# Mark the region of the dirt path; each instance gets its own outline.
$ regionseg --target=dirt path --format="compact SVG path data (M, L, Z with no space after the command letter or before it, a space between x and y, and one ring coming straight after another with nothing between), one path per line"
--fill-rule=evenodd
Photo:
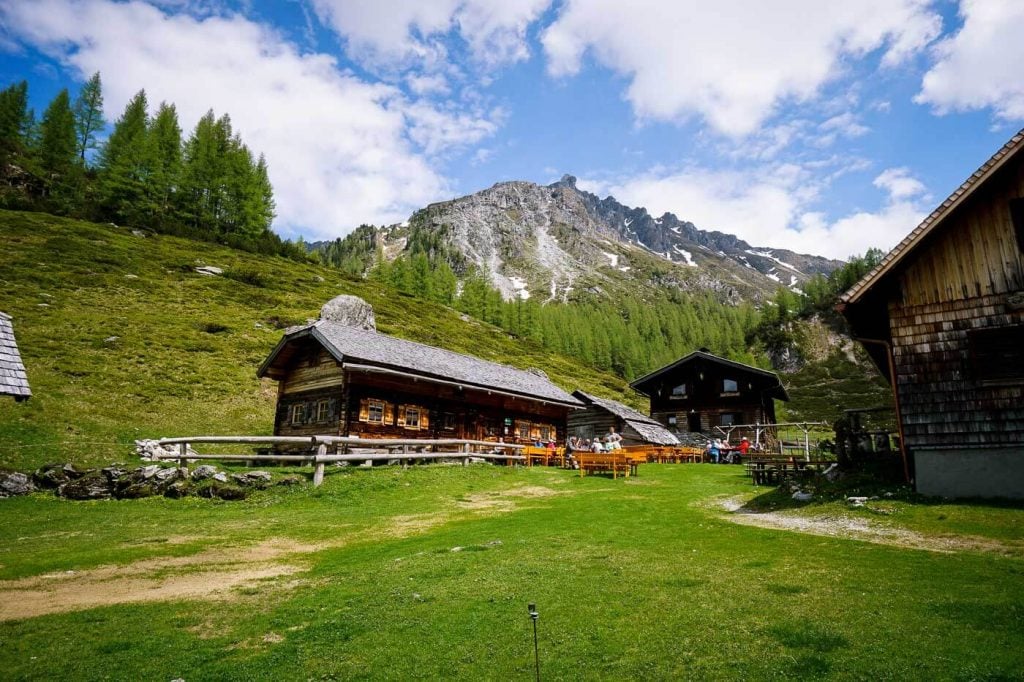
M852 539L892 546L947 553L966 551L994 552L1010 556L1020 556L1024 548L1018 545L978 536L926 535L914 531L877 524L868 519L847 516L840 514L824 516L803 516L793 512L762 512L745 509L743 497L734 497L719 501L719 507L729 513L725 517L734 523L772 529L793 531L817 535Z

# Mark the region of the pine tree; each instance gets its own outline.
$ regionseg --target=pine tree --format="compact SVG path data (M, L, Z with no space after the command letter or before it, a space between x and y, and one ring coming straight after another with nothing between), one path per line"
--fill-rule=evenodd
M152 166L151 148L147 143L147 98L144 90L140 90L127 105L124 112L115 124L114 128L100 155L99 165L98 190L101 212L111 219L129 224L139 225L153 213L148 191Z
M96 148L96 133L102 129L105 124L103 116L103 99L100 73L96 72L82 88L75 102L74 111L79 159L79 163L84 166L87 151Z

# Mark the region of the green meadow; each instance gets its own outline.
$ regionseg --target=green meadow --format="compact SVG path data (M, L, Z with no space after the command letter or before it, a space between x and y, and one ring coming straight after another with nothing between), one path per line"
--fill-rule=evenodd
M543 679L1022 679L1024 659L1024 509L1007 507L891 499L854 510L834 501L755 514L727 513L722 503L770 509L772 490L753 487L738 466L646 464L633 479L586 477L555 469L436 465L410 468L333 469L322 487L272 488L241 502L168 500L69 502L42 494L3 501L0 531L0 666L6 679L528 679L535 674L528 602L538 604L541 671ZM834 536L735 523L737 517L822 519L842 529ZM909 538L934 548L906 547Z

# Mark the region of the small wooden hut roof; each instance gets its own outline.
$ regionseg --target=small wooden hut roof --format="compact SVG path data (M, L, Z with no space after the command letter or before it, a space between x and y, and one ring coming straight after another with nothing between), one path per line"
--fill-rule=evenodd
M636 390L646 395L651 395L653 391L652 383L664 374L668 373L690 364L712 363L737 370L746 375L759 379L759 383L769 396L785 401L789 400L788 394L776 373L717 356L704 349L700 349L692 352L680 359L631 382L630 386Z
M31 394L26 372L15 340L11 317L5 313L0 312L0 395L10 395L19 401L28 399Z
M291 342L310 337L324 346L338 362L352 369L395 371L407 375L457 384L470 388L500 391L530 400L562 404L577 409L583 404L541 374L414 342L326 320L320 320L312 324L289 330L258 370L258 377L282 378L295 344Z
M645 441L658 445L675 445L680 442L673 434L652 418L616 401L599 397L577 390L572 395L585 403L607 411L624 421L626 425L636 431Z
M972 193L1024 148L1024 129L1022 129L976 171L882 259L880 263L841 296L839 307L856 303L892 271L932 233L940 228L946 218L970 197Z

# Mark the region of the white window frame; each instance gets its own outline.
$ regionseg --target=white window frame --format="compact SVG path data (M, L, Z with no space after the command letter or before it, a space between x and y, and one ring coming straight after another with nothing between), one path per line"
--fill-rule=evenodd
M329 421L330 417L329 400L321 400L316 403L316 422L321 423Z
M671 389L670 396L672 398L680 399L684 399L688 397L688 386L685 382L676 386ZM682 389L680 393L680 389Z
M421 409L418 407L412 407L410 406L405 408L405 428L410 429L420 429L420 423ZM414 415L415 417L414 424L409 415Z
M367 403L367 423L376 424L384 424L384 416L386 409L386 405L384 401L373 399L369 399ZM375 409L379 411L379 418L374 419L374 415Z
M291 412L289 422L291 426L302 425L305 411L305 403L295 403L291 405Z

